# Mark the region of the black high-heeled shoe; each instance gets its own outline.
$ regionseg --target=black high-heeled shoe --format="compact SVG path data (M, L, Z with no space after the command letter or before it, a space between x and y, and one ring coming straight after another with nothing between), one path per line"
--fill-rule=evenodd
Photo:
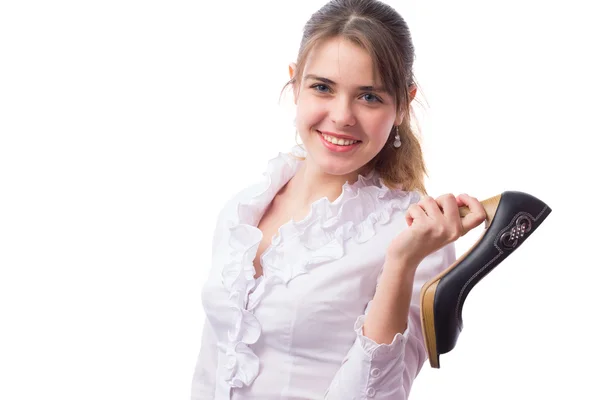
M450 352L454 348L463 325L462 316L462 307L469 292L477 283L501 262L511 254L530 236L552 211L550 207L535 197L526 193L515 191L506 191L501 194L482 201L481 202L486 212L485 231L476 243L452 265L423 285L421 292L421 324L431 367L439 369L439 355ZM467 206L458 208L462 218L470 212Z

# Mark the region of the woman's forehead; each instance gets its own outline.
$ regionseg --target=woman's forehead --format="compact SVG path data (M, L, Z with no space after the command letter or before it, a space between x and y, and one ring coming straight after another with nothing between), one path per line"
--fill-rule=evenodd
M365 49L354 43L346 39L336 37L319 42L313 47L307 56L306 62L303 73L303 78L307 76L315 77L314 76L326 78L338 84L357 86L381 86L377 72L374 68L373 61L370 55Z

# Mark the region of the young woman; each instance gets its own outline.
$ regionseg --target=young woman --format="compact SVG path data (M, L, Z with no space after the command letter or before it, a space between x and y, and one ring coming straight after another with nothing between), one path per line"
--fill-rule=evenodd
M289 83L297 109L296 126L303 143L269 161L264 182L241 191L224 206L219 215L213 241L213 260L209 277L202 289L202 300L206 314L201 349L193 379L191 398L195 400L254 399L407 399L412 383L427 358L420 322L419 297L421 286L456 260L453 241L486 219L480 201L467 195L446 194L435 199L426 195L424 184L425 167L419 143L410 126L410 103L417 92L412 69L414 53L408 26L394 9L376 0L333 0L316 12L306 24L296 63L291 63ZM467 205L472 212L461 220L457 207Z

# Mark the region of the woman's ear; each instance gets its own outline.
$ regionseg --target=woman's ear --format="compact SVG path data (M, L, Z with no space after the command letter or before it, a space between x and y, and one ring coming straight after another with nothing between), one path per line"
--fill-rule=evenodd
M409 92L411 102L415 97L417 92L417 86L414 84L412 84L409 88Z
M296 63L292 62L291 62L288 67L289 72L290 80L294 78L297 69L296 67ZM294 99L294 104L297 104L297 88L299 83L297 78L296 81L292 84L292 88Z
M402 124L404 117L404 112L399 112L401 113L398 113L394 122L395 123L393 124L398 126Z
M412 101L415 97L417 93L417 88L415 84L409 86L409 94L410 100L412 103ZM404 112L400 112L397 116L395 121L394 124L397 125L401 125L403 121L404 117Z

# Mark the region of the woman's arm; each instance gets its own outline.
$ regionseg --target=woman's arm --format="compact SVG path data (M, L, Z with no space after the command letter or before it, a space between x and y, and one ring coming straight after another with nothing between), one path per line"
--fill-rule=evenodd
M416 266L420 263L394 257L387 256L385 261L382 273L369 312L366 316L363 329L364 336L377 343L386 344L391 344L397 333L404 333L407 327Z
M456 259L454 242L425 257L413 274L398 272L406 262L393 258L386 259L374 298L368 304L364 314L358 318L354 326L357 336L355 341L334 378L325 396L327 400L365 399L385 399L406 400L413 382L427 358L420 322L420 290L424 283L453 263Z

